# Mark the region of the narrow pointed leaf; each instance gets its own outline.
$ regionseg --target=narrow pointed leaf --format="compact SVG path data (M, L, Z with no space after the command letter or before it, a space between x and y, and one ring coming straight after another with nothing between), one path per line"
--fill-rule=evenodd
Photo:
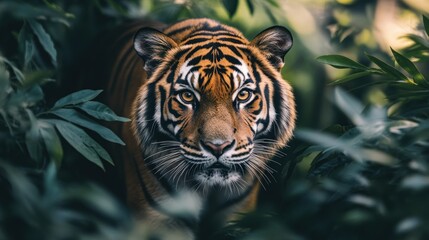
M109 107L101 103L93 101L88 101L78 106L78 108L95 118L102 120L109 121L115 121L126 122L130 121L130 119L122 117L117 116Z
M360 126L364 125L366 122L365 120L362 116L362 111L364 110L364 106L356 99L347 93L343 90L339 88L335 88L334 90L335 102L340 109L352 120L355 125Z
M367 54L367 57L374 63L382 70L388 74L392 76L396 79L401 80L406 80L407 78L404 74L392 66L379 59L374 56Z
M96 151L92 147L93 142L95 142L89 135L85 133L85 131L78 127L72 124L65 121L59 120L54 120L50 119L49 122L53 123L63 138L77 151L81 154L87 159L101 168L104 169L104 167L100 158Z
M39 120L40 126L41 126L40 131L41 135L43 138L46 150L49 155L51 160L54 162L57 167L58 168L61 164L61 163L63 156L63 150L60 139L57 133L53 127L53 126L46 122L42 120Z
M247 5L252 16L254 13L254 6L252 1L254 0L246 0Z
M365 72L359 72L347 75L346 76L336 80L333 82L329 84L331 85L336 85L345 83L356 79L368 76L374 73L367 71L363 71Z
M103 138L111 142L123 145L125 145L125 143L114 133L109 129L105 127L86 117L82 114L73 109L57 109L57 110L50 112L65 120L93 131L100 135Z
M54 44L49 34L48 34L40 23L34 20L30 20L28 21L29 25L37 37L40 43L43 47L46 52L50 55L52 62L54 66L57 66L57 52L55 48Z
M318 57L317 60L322 63L330 65L336 68L342 69L343 68L348 68L362 70L366 70L369 68L365 66L346 57L339 55L324 55Z
M60 99L55 103L53 108L59 108L68 105L74 105L88 101L93 99L99 95L102 91L103 90L96 90L84 89L86 90L81 90L68 95Z
M25 141L28 152L30 156L33 160L38 161L43 160L43 154L42 137L40 131L40 127L32 112L29 110L27 110L27 113L30 119L31 124L31 128L25 134Z
M391 48L392 54L393 52L394 57L398 64L400 66L406 71L413 76L413 80L418 84L422 84L427 85L428 83L424 76L420 73L416 66L407 58L398 52Z
M426 34L429 36L429 19L425 16L423 14L423 22Z

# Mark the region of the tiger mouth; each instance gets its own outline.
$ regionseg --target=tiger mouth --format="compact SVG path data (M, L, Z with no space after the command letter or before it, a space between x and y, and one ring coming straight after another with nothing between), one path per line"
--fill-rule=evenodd
M219 162L217 162L203 169L202 169L196 173L195 178L197 181L207 186L226 186L235 182L239 181L243 177L243 173L236 168L232 166L228 166L223 164Z

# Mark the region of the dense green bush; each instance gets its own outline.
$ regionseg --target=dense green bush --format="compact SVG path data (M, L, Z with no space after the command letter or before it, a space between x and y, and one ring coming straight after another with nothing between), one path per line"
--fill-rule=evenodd
M114 133L101 124L106 121L129 121L116 115L96 99L100 91L87 89L69 94L82 59L97 33L130 19L142 15L169 23L188 17L212 17L246 30L245 34L250 36L258 31L237 20L244 10L251 16L263 16L268 24L284 23L279 2L253 0L237 1L98 1L0 1L0 8L0 156L0 239L136 239L133 220L111 181L109 172L116 170L106 147L108 143L124 144ZM332 36L333 41L340 40L342 47L354 52L359 61L340 55L324 55L317 58L319 64L300 43L300 36L296 37L297 49L286 63L287 76L301 76L289 72L308 71L320 80L318 87L328 78L325 72L321 75L322 63L347 71L327 88L332 94L330 101L337 109L321 108L319 115L333 114L323 125L312 121L323 118L307 113L304 106L311 106L310 102L327 105L321 93L304 97L305 90L301 89L297 79L291 79L297 90L300 118L296 137L285 152L288 157L278 157L270 188L263 192L258 209L204 239L429 239L429 211L426 206L429 195L429 76L427 72L429 59L429 20L423 16L421 35L411 34L405 36L413 43L405 49L393 49L387 54L376 48L365 47L366 52L350 43L353 25L339 26ZM364 96L375 89L382 99L378 104L370 103ZM372 1L345 6L332 4L332 9L370 6ZM299 69L300 61L312 65L307 69ZM321 126L330 126L323 130L313 129ZM392 55L392 60L381 60Z

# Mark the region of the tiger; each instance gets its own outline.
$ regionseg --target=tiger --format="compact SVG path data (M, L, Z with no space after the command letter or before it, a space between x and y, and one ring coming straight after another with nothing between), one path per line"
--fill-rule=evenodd
M108 80L105 88L106 102L115 112L130 118L131 122L116 127L116 131L124 140L127 146L115 152L119 161L123 163L127 200L128 204L137 217L152 226L184 229L189 239L197 238L205 233L208 225L225 225L228 221L238 218L239 213L248 212L255 208L259 192L267 173L269 161L281 148L285 147L292 137L296 119L295 102L291 86L281 75L285 55L292 47L293 39L289 30L282 26L275 26L265 29L250 41L237 29L207 18L184 20L166 27L155 27L142 24L134 24L115 40L108 40L117 48L104 51L105 55L113 55L113 60L105 70ZM186 203L192 205L188 213L182 213ZM180 204L179 209L175 208L173 204Z

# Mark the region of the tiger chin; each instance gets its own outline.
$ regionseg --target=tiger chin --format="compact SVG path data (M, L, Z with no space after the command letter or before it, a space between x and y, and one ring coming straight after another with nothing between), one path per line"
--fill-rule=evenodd
M128 145L121 156L125 169L128 203L144 221L152 226L185 232L185 239L196 238L207 230L207 226L225 224L228 220L237 218L237 213L251 211L255 206L260 186L269 170L267 165L278 149L284 147L292 135L296 118L294 97L290 85L282 78L280 71L284 63L284 57L292 45L292 36L286 28L279 26L269 27L249 42L239 30L209 19L191 19L182 21L161 30L149 27L133 28L134 40L123 45L113 66L107 93L119 97L108 101L110 106L120 113L131 118L131 124L118 129Z

